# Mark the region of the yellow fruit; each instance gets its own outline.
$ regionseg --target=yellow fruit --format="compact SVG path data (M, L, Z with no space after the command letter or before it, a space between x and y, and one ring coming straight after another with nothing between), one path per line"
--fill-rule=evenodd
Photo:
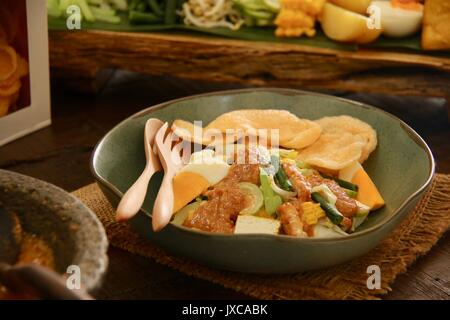
M324 7L320 21L321 21L321 25L324 32L330 39L343 42L351 42L363 37L368 30L367 25L368 18L360 14L339 7L330 3L326 3Z
M367 9L369 6L372 0L329 0L330 2L348 10L362 14L366 14L367 13Z
M358 162L354 162L353 164L343 169L339 173L339 179L345 180L357 185L358 187L358 192L356 200L366 205L372 209L370 210L375 210L383 206L384 206L385 202L378 190L376 186L371 179L364 169Z
M351 182L358 185L358 189L357 200L362 203L368 206L373 210L375 210L385 205L384 199L381 196L377 188L371 179L368 175L363 169L359 169L356 173Z
M180 172L174 177L173 181L174 203L173 213L178 211L198 196L210 186L208 182L205 178L198 174L193 172Z

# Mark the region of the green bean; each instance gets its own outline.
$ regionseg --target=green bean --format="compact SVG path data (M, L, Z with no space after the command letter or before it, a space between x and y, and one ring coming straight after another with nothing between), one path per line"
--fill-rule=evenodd
M311 198L315 201L319 203L321 207L325 212L327 216L333 224L338 225L340 225L344 218L342 214L333 206L326 201L324 197L322 197L319 193L315 192L311 193Z
M357 192L358 190L358 185L354 184L350 182L346 181L330 176L322 174L322 175L324 178L333 180L337 182L337 184L343 188L351 190Z
M358 193L357 191L352 190L344 188L342 188L346 193L349 197L354 198L356 198Z
M164 14L164 13L160 6L156 0L148 0L147 2L150 8L153 12L155 14L159 16L163 16Z
M282 167L280 166L275 176L281 188L287 191L292 191L293 189L292 185L285 173Z
M357 192L358 190L358 185L354 184L350 182L339 179L335 179L336 182L343 188L344 188Z
M176 2L176 6L177 8L181 8L183 4L186 0L177 0Z
M174 24L176 21L176 12L175 14L176 8L176 0L167 0L166 3L165 12L165 16L164 20L165 24Z
M132 11L136 10L137 6L140 2L140 0L131 0L131 1L129 5L129 10Z
M129 11L129 19L130 23L135 24L154 24L162 22L161 18L151 13L147 13L136 11Z
M147 7L147 4L144 2L140 2L136 7L136 9L134 10L141 12L145 12Z

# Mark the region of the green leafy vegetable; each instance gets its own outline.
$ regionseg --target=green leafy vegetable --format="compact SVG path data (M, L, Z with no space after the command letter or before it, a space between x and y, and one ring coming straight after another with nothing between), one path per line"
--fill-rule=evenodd
M154 14L158 15L159 16L163 16L164 14L164 12L162 8L158 3L157 0L148 0L149 7L150 7Z
M260 178L261 186L260 188L263 194L265 211L269 214L271 215L275 213L277 209L282 203L283 202L281 197L280 196L275 194L272 188L270 183L270 179L266 172L264 170L260 170Z
M152 13L143 12L131 10L130 12L129 10L129 19L130 23L135 24L153 24L160 23L162 22L162 18Z
M176 21L176 12L175 14L176 6L176 0L166 0L166 4L164 22L166 24L174 24Z

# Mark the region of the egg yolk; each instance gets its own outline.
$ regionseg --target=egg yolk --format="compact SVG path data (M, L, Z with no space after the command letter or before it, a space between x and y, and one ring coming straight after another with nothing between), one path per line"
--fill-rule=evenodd
M422 11L423 9L423 5L418 1L420 0L391 0L391 3L393 7L395 7L407 10Z

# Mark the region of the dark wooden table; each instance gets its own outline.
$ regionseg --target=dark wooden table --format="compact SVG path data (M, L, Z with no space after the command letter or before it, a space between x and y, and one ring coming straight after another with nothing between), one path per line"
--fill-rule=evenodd
M51 182L69 191L74 190L94 181L89 169L89 161L92 150L98 140L111 128L126 117L145 107L171 99L197 93L241 87L243 85L205 83L161 77L152 77L123 72L115 72L102 90L95 96L74 94L56 79L52 80L52 105L53 125L0 148L0 168L16 171ZM192 278L155 263L151 260L136 256L111 246L109 250L110 266L102 288L94 295L98 298L111 299L171 299L175 298L194 299L246 299L243 295L204 281ZM448 123L445 99L400 98L391 96L373 96L340 93L340 95L382 107L399 116L419 131L431 147L437 160L437 172L450 173L450 127ZM393 286L393 291L385 297L389 299L450 299L450 237L446 234L428 255L420 259L411 267L409 272L399 277Z

